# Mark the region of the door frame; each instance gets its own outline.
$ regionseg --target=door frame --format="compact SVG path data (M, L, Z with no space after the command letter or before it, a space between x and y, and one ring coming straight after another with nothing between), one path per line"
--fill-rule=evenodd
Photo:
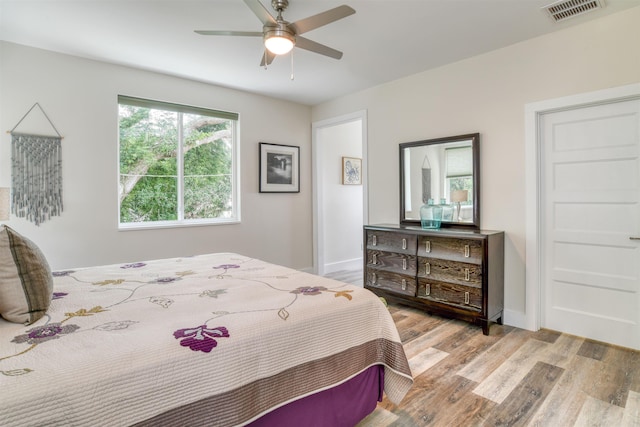
M525 312L521 318L512 319L512 325L535 331L540 330L543 309L541 295L542 289L543 267L541 250L544 246L543 235L544 225L543 221L542 204L543 196L541 182L542 178L541 173L542 167L540 117L547 113L569 110L640 98L640 83L628 85L575 95L526 104L525 109L525 174L526 250L525 263L526 267L525 280Z
M361 110L355 112L332 118L315 122L312 122L312 173L313 237L313 265L314 273L320 275L324 275L324 240L320 238L324 233L324 220L322 211L323 201L322 197L323 193L323 185L319 177L318 171L322 170L321 157L319 156L318 137L319 130L323 128L332 127L356 121L360 121L361 125L362 145L362 164L361 168L362 180L363 204L363 223L368 224L367 157L367 110Z

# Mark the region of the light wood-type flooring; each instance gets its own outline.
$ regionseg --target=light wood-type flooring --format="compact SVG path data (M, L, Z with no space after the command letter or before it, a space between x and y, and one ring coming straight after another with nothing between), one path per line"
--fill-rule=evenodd
M533 332L502 325L491 325L490 336L484 336L479 326L431 315L405 306L388 306L401 337L414 377L414 385L398 406L384 399L373 413L360 423L357 427L444 426L546 426L552 427L579 426L640 426L640 352L548 330ZM326 276L351 283L362 285L362 271L332 273Z

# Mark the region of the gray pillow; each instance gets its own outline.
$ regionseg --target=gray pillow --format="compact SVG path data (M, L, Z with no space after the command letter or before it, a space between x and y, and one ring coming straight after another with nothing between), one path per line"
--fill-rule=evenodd
M53 279L49 265L39 248L32 242L7 226L0 226L0 316L6 320L17 323L30 324L41 318L46 312L51 302L53 287Z

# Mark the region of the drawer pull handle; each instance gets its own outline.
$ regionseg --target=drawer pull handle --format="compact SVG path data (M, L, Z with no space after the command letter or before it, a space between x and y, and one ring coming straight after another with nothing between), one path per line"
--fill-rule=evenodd
M403 258L402 265L403 270L406 270L407 268L407 261L408 260L404 259Z
M402 249L405 250L407 249L407 242L406 238L403 238L402 241Z
M374 235L372 237L372 245L375 246L377 245L377 237L378 236Z
M469 292L465 292L465 295L464 300L465 304L469 304L470 300Z
M373 273L372 276L372 284L374 284L374 286L377 282L377 277L376 273Z
M407 286L406 279L402 279L402 290L406 290Z
M430 264L429 262L425 262L425 274L428 275L430 274Z
M373 255L373 259L372 262L374 265L378 264L377 259L377 254L374 253Z
M470 258L470 249L469 245L465 245L464 248L464 256L468 258L469 256Z
M431 251L431 242L427 240L425 243L425 251L428 253L432 252Z
M470 281L470 272L469 268L465 268L464 273L465 273L464 280L466 281Z
M426 284L425 287L425 295L428 296L430 295L430 284Z

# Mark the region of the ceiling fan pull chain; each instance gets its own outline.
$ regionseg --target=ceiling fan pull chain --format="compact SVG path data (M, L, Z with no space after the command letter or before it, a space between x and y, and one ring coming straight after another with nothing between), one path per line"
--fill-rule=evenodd
M291 58L291 74L290 78L293 82L294 78L294 56L293 49L290 54Z

